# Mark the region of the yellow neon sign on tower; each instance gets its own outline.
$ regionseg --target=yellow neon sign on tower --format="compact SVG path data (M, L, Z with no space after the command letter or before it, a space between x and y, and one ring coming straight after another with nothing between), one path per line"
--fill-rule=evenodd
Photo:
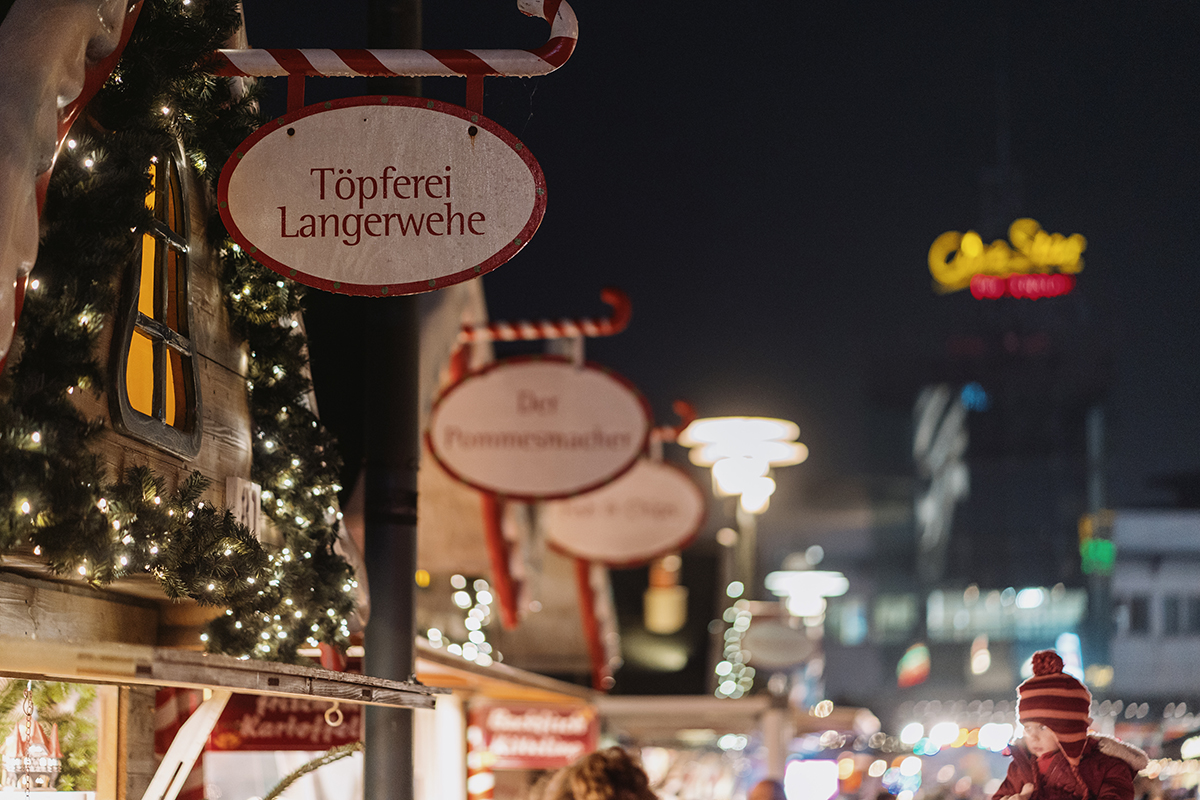
M1010 224L1009 241L997 240L985 246L979 234L972 230L965 232L949 231L936 238L929 251L928 262L937 290L943 293L959 291L971 285L972 278L977 275L1004 277L1020 274L1046 274L1056 272L1071 275L1079 273L1084 267L1082 253L1086 246L1086 238L1079 234L1066 235L1046 233L1034 219L1021 218Z

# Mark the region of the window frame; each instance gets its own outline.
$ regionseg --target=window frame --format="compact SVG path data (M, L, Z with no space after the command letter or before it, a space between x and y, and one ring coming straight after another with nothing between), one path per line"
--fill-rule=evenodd
M191 300L193 294L191 265L192 235L190 215L191 177L182 148L176 143L175 149L157 154L159 170L165 172L165 179L156 181L153 228L140 235L128 269L117 318L121 323L111 349L112 400L111 409L114 427L124 433L188 460L198 456L203 432L203 414ZM150 339L153 350L153 415L148 415L130 405L127 377L132 339L136 332ZM160 244L155 260L155 290L154 317L150 317L139 310L143 267L142 256L145 233L154 236ZM184 396L176 404L185 417L181 426L166 423L166 388L168 349L178 354L181 374L176 390ZM165 317L170 291L168 248L174 251L176 317L184 332L173 329L159 317ZM167 214L172 172L178 178L179 194L175 204L179 214L179 231L171 229Z

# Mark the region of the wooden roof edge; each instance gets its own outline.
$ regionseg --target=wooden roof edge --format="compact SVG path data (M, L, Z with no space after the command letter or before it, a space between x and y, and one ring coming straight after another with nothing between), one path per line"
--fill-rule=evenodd
M594 689L525 670L496 661L485 667L432 646L426 638L417 636L416 657L433 665L471 676L482 681L490 680L504 682L563 696L575 700L581 700L593 705L602 694Z
M0 674L13 677L83 683L128 684L204 689L226 689L242 693L398 707L434 708L436 695L446 693L441 689L419 684L326 670L321 668L253 660L144 645L92 642L48 641L0 636Z

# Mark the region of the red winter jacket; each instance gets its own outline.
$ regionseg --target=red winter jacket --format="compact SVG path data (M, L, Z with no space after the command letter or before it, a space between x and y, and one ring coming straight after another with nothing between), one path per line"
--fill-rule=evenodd
M1086 800L1134 800L1133 780L1136 773L1146 766L1148 759L1143 751L1113 738L1091 734L1085 744L1077 769L1087 788ZM1021 743L1014 743L1010 749L1013 758L1004 781L992 798L1000 798L1019 793L1027 782L1035 786L1031 800L1081 800L1080 788L1062 751L1053 754L1049 772L1039 772L1037 758Z

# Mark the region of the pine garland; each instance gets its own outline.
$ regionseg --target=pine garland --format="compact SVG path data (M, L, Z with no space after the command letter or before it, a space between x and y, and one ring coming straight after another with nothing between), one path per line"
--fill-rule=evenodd
M253 479L263 487L263 507L283 536L285 546L277 553L268 552L230 513L200 500L208 481L197 472L169 493L162 479L143 466L112 479L90 447L102 425L82 418L71 401L71 394L106 386L105 371L94 355L102 330L116 310L116 279L128 269L139 238L152 224L144 199L150 188L149 159L181 142L194 171L213 189L228 155L260 124L254 87L235 97L231 82L204 72L203 65L241 23L236 0L147 0L117 69L88 109L90 119L77 125L52 177L44 218L45 233L6 373L0 377L0 552L32 544L51 569L101 585L134 574L153 574L168 596L229 606L202 637L210 650L239 656L296 661L298 646L323 641L345 646L356 584L350 566L334 550L340 514L335 505L340 464L332 438L304 403L309 387L305 338L296 331L301 299L299 288L254 262L232 242L215 212L207 235L225 264L224 287L235 332L247 339L252 354L247 384L253 421Z

